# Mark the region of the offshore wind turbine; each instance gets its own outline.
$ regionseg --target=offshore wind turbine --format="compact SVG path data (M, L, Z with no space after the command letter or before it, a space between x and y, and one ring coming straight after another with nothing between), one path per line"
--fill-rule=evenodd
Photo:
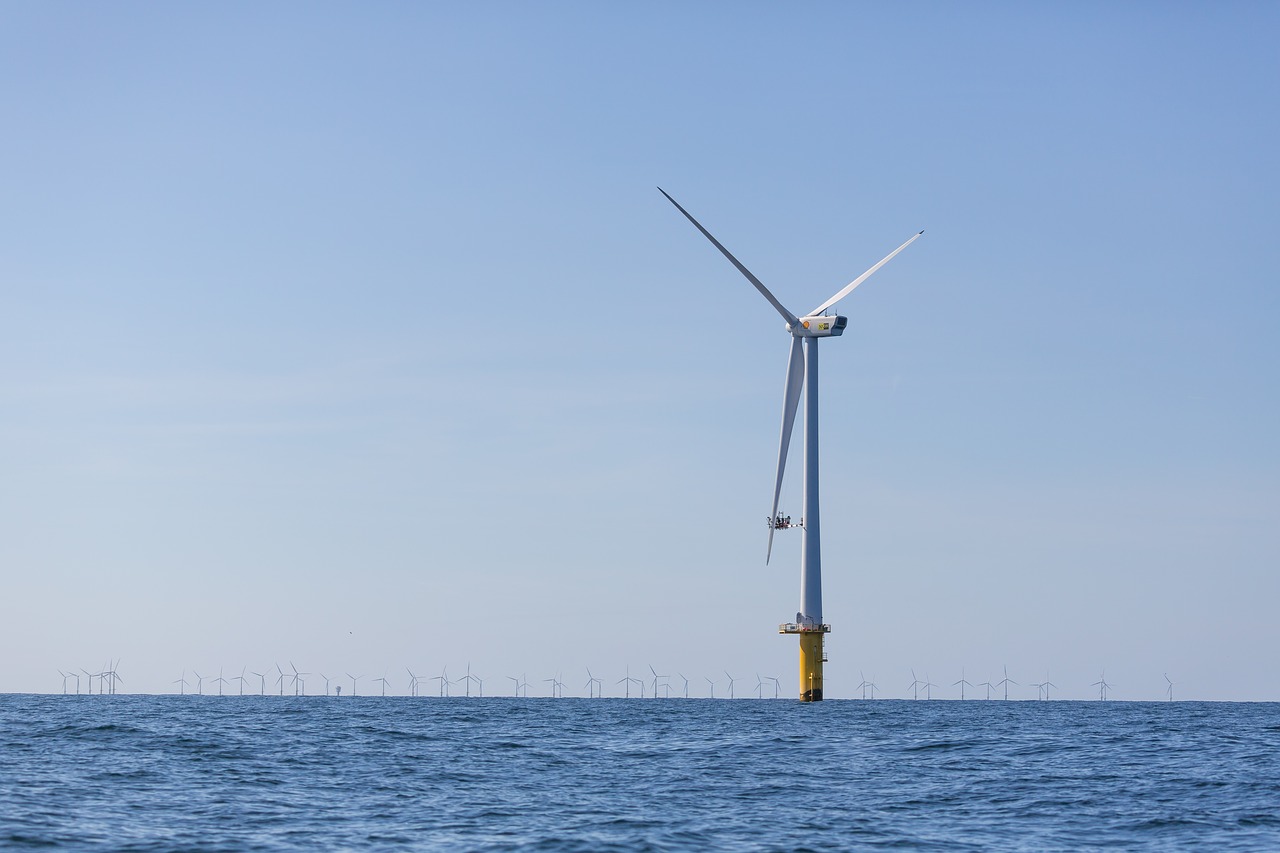
M303 677L310 674L306 672L300 672L292 661L289 662L293 671L292 678L295 691L295 696L300 694L305 696L305 682Z
M962 667L962 678L951 686L961 686L961 698L962 702L965 698L965 692L964 687L966 686L972 687L973 685L965 679L964 669Z
M116 684L117 680L122 681L115 669L119 662L118 660L112 661L109 659L107 666L101 674L107 681L107 691L110 696L116 694Z
M784 390L784 404L772 507L768 519L769 533L765 564L770 560L774 532L792 527L789 517L779 516L778 506L788 450L802 389L805 393L803 502L800 526L802 530L800 608L795 621L781 624L778 633L799 635L800 643L799 684L801 701L821 701L823 696L824 639L831 626L824 622L822 610L819 493L818 402L818 342L819 338L841 336L847 324L847 317L825 313L921 235L923 231L914 235L891 253L806 315L799 317L784 307L768 288L665 191L658 189L751 283L782 317L791 336L790 354Z
M669 675L656 673L652 665L648 665L653 675L653 685L652 698L658 698L660 684L659 683L660 679L665 679L669 678Z
M1004 700L1008 702L1008 686L1011 682L1016 685L1019 683L1008 678L1007 671L1007 665L1003 669L1004 676L1002 680L996 683L996 686L1003 686L1004 690Z
M1165 672L1164 677L1168 684L1167 695L1167 700L1171 702L1173 701L1173 690L1174 682L1171 681Z

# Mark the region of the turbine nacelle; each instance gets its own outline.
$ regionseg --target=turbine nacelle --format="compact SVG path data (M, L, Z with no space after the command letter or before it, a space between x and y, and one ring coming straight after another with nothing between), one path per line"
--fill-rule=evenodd
M837 315L812 315L799 318L795 324L789 324L785 327L794 337L818 337L841 336L848 322L846 317Z

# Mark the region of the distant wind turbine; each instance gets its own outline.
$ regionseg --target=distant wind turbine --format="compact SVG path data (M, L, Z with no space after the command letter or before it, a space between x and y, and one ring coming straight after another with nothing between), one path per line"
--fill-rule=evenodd
M963 702L965 698L965 691L964 689L966 685L972 687L973 685L965 679L964 669L962 667L962 678L953 684L953 686L961 686L961 694L960 698Z
M292 675L295 691L295 695L301 695L305 696L305 683L304 676L311 674L299 671L294 663L290 661L291 668L293 671Z
M1011 683L1017 685L1018 683L1008 678L1007 671L1007 666L1004 667L1004 677L1001 681L997 682L997 686L1004 686L1004 700L1008 701L1008 685Z
M251 674L259 677L261 681L260 686L260 695L265 695L265 681L266 673L260 673L255 671L251 671Z
M602 683L600 679L594 676L588 666L587 670L589 678L585 686L588 690L588 698L599 698L602 694Z
M652 686L653 684L652 698L658 699L660 679L666 679L670 676L658 674L651 664L649 666L649 667L653 676Z
M1173 701L1173 690L1174 682L1171 681L1165 672L1164 677L1168 684L1167 695L1167 700L1171 702Z

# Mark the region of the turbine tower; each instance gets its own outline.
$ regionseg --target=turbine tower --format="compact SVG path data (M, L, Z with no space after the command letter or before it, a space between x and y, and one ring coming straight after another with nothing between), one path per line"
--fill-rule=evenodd
M768 564L775 530L791 527L790 517L779 517L778 505L788 449L802 389L805 393L804 463L802 519L799 525L802 529L800 609L795 621L779 625L779 634L799 634L800 648L799 684L801 701L820 701L823 697L824 636L831 628L823 619L821 596L818 424L818 339L825 337L841 336L847 324L847 318L826 312L922 234L917 233L883 259L806 315L798 317L781 304L760 280L742 264L693 217L667 193L659 187L661 193L745 276L782 317L792 338L784 394L784 404L773 501L768 521L769 536L766 557Z

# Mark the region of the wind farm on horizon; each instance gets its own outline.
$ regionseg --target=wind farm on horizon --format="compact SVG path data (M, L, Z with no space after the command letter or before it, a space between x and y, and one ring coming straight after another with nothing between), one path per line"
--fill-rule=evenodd
M628 665L616 681L596 675L590 667L582 668L587 678L579 683L580 676L571 676L571 684L561 672L530 682L527 673L501 676L506 689L485 691L486 680L468 663L453 677L444 665L438 675L419 674L409 666L393 678L389 667L378 677L342 672L339 676L301 670L290 660L287 667L276 663L257 672L244 665L236 676L224 677L225 668L220 667L216 676L204 675L194 669L184 669L166 694L179 696L307 698L524 698L651 699L783 699L779 677L752 673L753 679L734 676L725 669L713 676L689 677L682 673L662 674L651 664L635 676ZM1050 688L1059 689L1047 676L1043 682L1020 682L1009 677L1007 668L1002 668L1002 678L975 683L966 680L964 667L958 679L948 685L954 689L943 695L938 684L910 669L911 681L903 680L900 695L879 687L874 674L869 680L862 672L854 694L840 701L906 700L911 701L1050 701ZM95 671L81 669L56 670L61 678L61 695L158 695L148 693L128 694L118 688L126 682L118 671L119 659ZM1057 701L1116 701L1104 671L1096 682L1081 683L1082 697ZM1163 672L1164 693L1144 699L1133 697L1120 701L1174 701L1174 682ZM322 691L307 690L307 677L324 684ZM745 691L737 687L740 681L750 686ZM706 688L691 690L691 686L705 683ZM529 692L536 683L547 686ZM1021 689L1010 695L1009 685ZM81 674L87 679L82 692ZM375 687L361 688L361 682Z

